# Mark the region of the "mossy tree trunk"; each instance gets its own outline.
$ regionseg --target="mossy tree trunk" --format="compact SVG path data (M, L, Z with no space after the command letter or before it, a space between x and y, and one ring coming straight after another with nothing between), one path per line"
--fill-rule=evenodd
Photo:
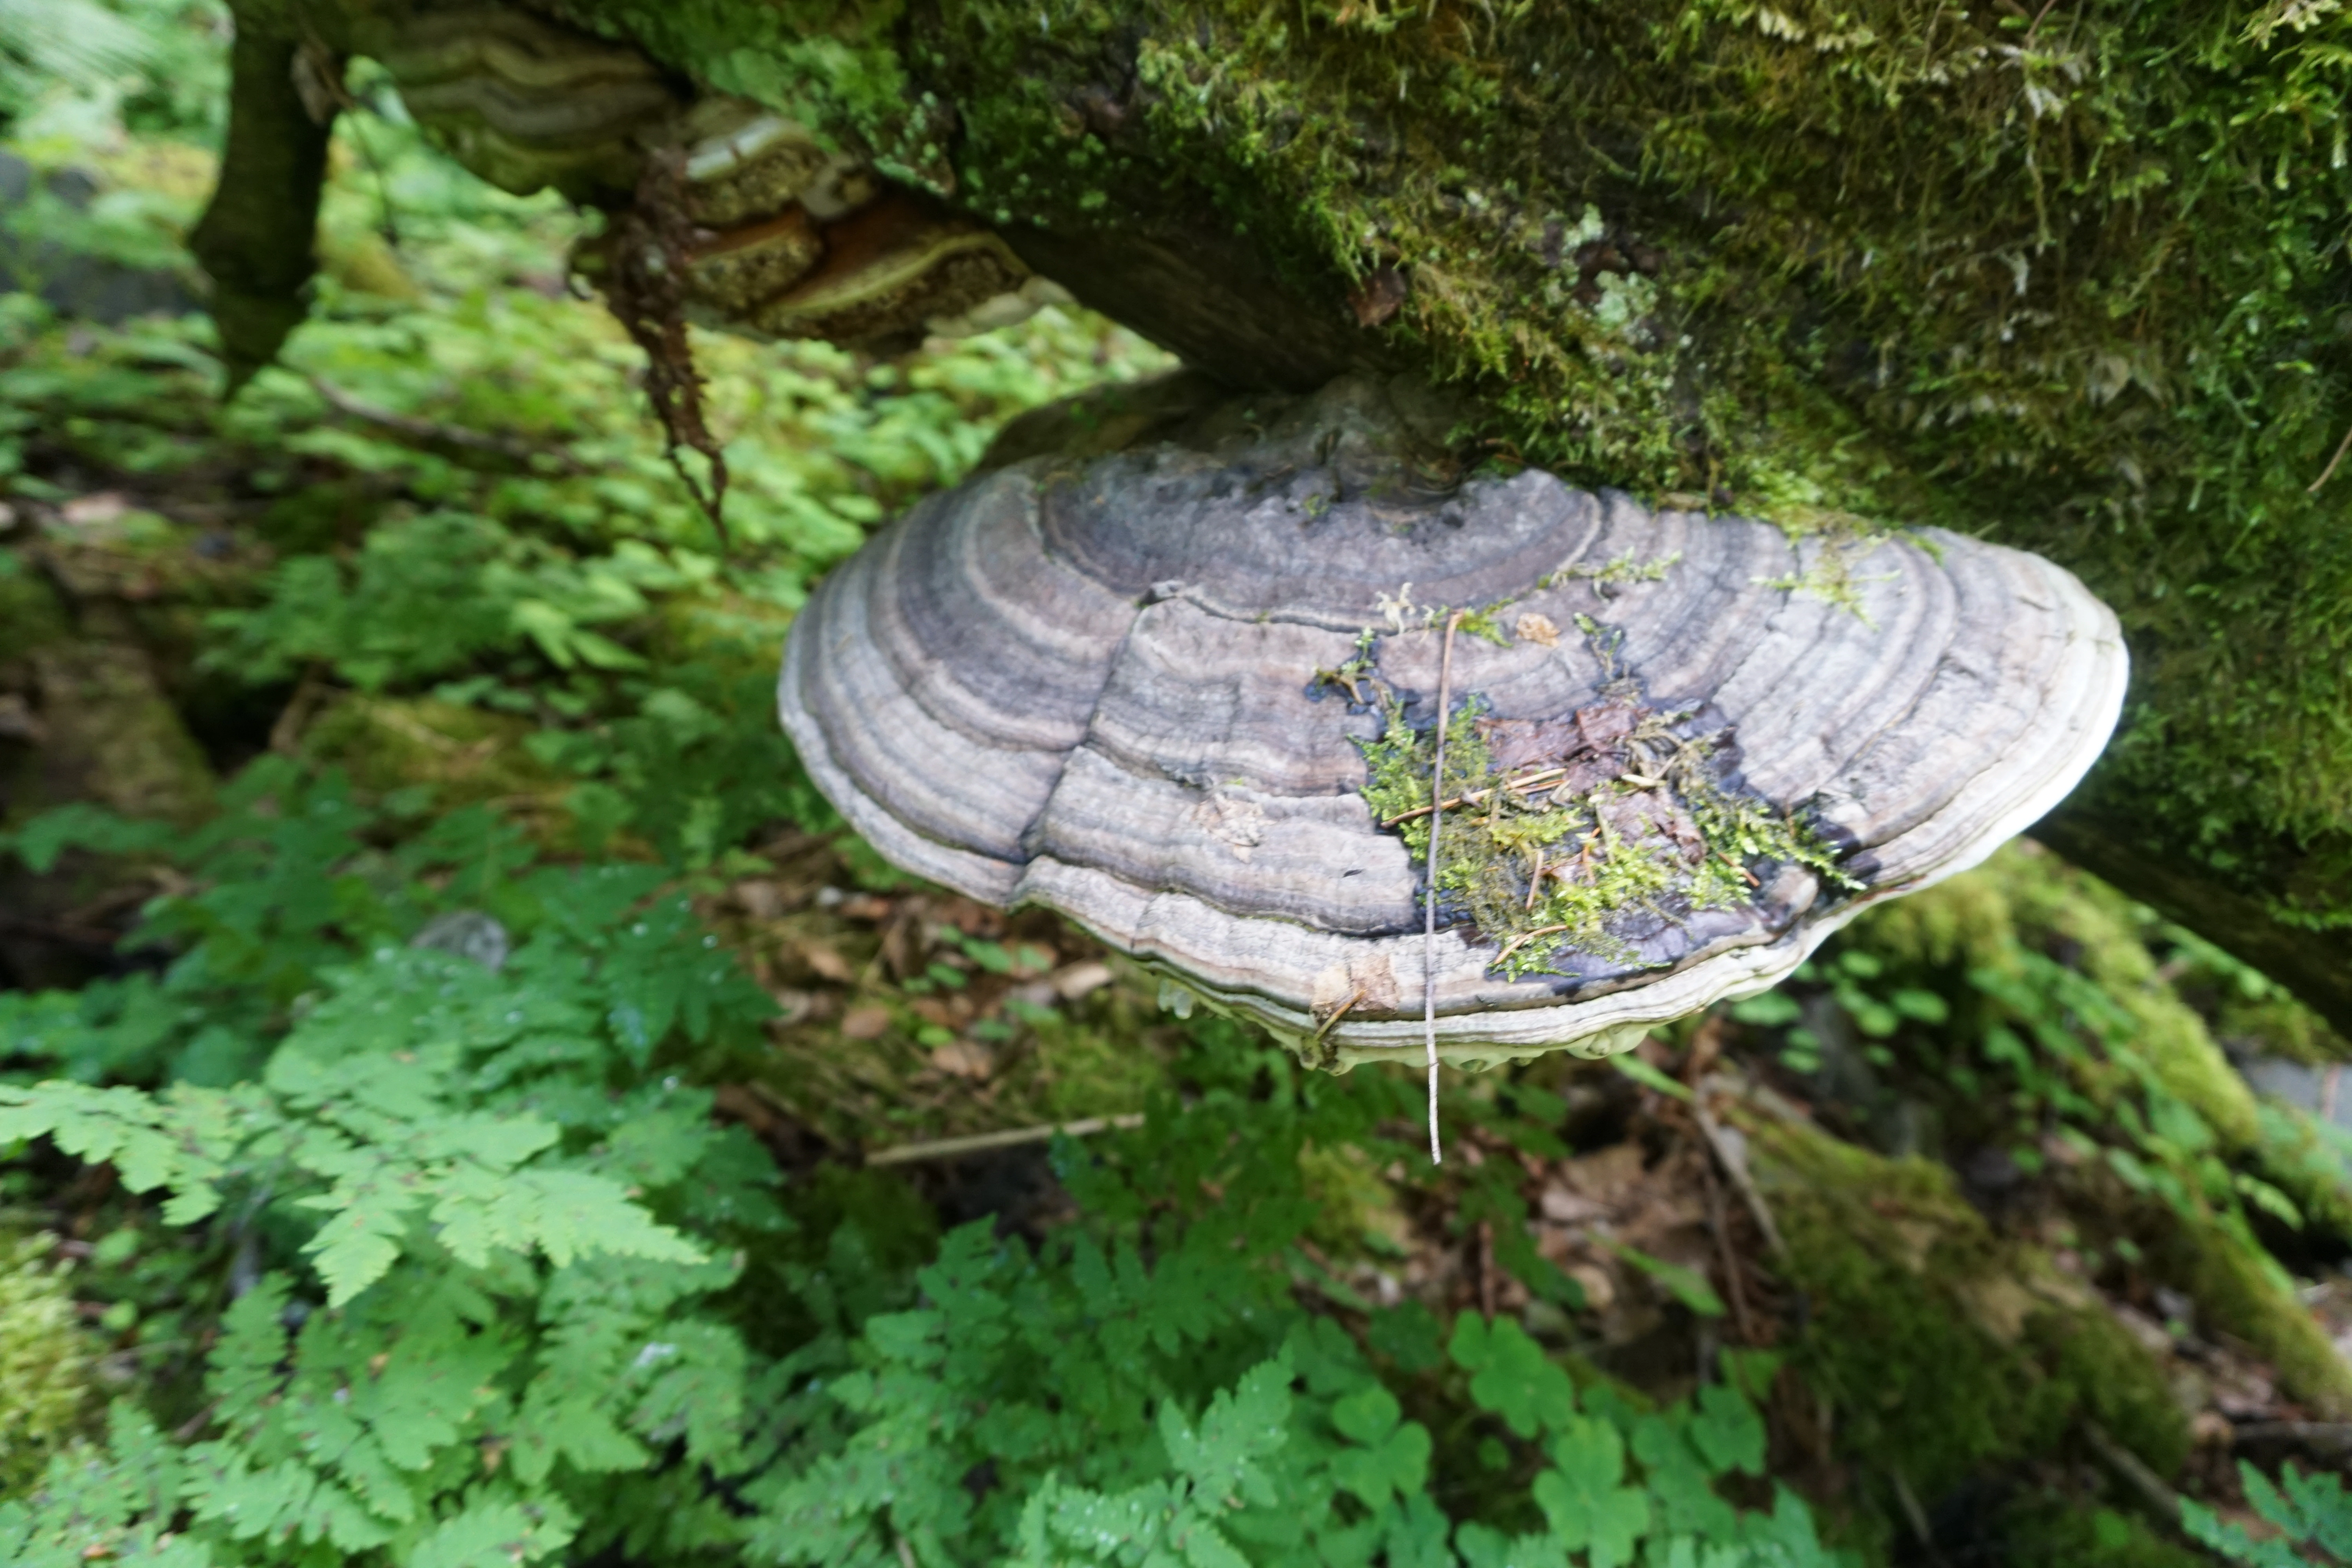
M2352 1030L2352 464L2336 465L2352 413L2352 272L2343 247L2352 16L2302 3L1958 6L1935 0L1617 6L1514 0L1305 0L1292 7L1205 0L532 0L532 8L646 50L690 90L740 94L789 112L998 229L1037 268L1230 383L1302 388L1349 367L1428 372L1474 395L1480 439L1584 481L1756 513L1866 546L1882 525L1935 523L2038 550L2074 569L2123 616L2137 665L2131 710L2107 761L2045 832L2061 847L2277 975ZM410 0L246 0L247 28L362 50L424 6Z

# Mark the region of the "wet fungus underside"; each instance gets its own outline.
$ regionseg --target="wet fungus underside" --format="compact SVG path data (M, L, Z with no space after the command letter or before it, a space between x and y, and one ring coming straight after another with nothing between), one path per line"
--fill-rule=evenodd
M2112 616L2069 575L2033 556L1944 534L1796 542L1766 523L1644 510L1622 495L1582 493L1539 471L1461 473L1444 456L1444 416L1413 384L1356 378L1306 399L1245 398L1201 412L1156 443L1089 459L1033 456L916 507L824 583L793 630L779 692L782 716L817 783L886 857L981 899L1051 906L1166 973L1180 992L1254 1018L1326 1063L1419 1049L1426 1000L1444 1054L1465 1064L1562 1047L1598 1055L1717 999L1765 989L1854 911L1969 866L2063 796L2104 744L2120 704L2126 660ZM1434 939L1423 935L1440 689L1448 690Z

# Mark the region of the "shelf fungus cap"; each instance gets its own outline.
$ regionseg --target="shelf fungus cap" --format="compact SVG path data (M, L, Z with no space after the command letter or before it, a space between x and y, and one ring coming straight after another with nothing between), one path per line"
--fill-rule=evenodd
M782 717L817 784L879 852L908 870L994 904L1051 907L1168 977L1172 994L1256 1021L1321 1064L1419 1055L1432 951L1440 1050L1465 1066L1563 1048L1595 1056L1631 1047L1647 1028L1774 984L1856 911L1971 866L2059 802L2095 760L2119 713L2126 661L2115 617L2069 574L2035 555L1936 531L1789 534L1765 521L1646 507L1535 470L1461 476L1432 440L1444 426L1405 385L1347 380L1305 400L1255 399L1193 416L1156 444L1085 459L1032 456L918 504L821 583L790 634L779 688ZM1440 681L1450 690L1433 951L1423 933Z
M899 352L934 331L957 335L1012 323L1069 296L1034 274L992 229L884 178L870 159L748 99L692 92L641 52L507 5L473 3L402 21L376 18L362 24L361 44L383 61L414 119L437 146L479 176L516 195L553 187L574 201L620 208L649 205L684 269L681 306L698 323L767 338L814 338L875 353ZM583 247L579 266L590 277L610 276L609 235ZM944 168L930 172L934 189L950 175Z

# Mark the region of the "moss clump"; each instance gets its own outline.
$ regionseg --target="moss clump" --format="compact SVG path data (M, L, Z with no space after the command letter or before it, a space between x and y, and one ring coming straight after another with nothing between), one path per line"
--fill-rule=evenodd
M2012 1568L2211 1568L2212 1558L2163 1536L2139 1517L2106 1508L2084 1508L2077 1501L2056 1494L2038 1493L2016 1500L2005 1510L2000 1531L2005 1553L2001 1560Z
M2201 1310L2221 1328L2251 1345L2275 1368L2283 1390L2328 1420L2352 1419L2352 1372L2313 1315L2297 1298L2292 1279L2241 1225L2218 1218L2198 1218L2175 1226L2159 1264L2185 1282Z
M19 1491L37 1477L48 1456L80 1432L89 1410L94 1362L91 1345L77 1325L76 1309L62 1270L47 1263L47 1237L0 1237L0 1497Z
M2293 1395L2319 1408L2345 1409L2352 1378L2284 1274L2251 1234L2242 1201L2249 1192L2284 1218L2283 1194L2304 1226L2352 1236L2352 1183L2311 1119L2289 1107L2258 1100L2183 991L2211 959L2210 948L2173 931L2105 885L2029 844L2007 847L1980 868L1862 918L1852 939L1904 974L1956 994L1956 1059L1966 1064L1995 1031L2031 1032L2035 1039L2028 1077L2044 1081L2034 1116L2052 1111L2147 1168L2166 1168L2150 1215L2160 1268L2215 1322L2272 1360ZM1969 1066L1969 1099L1983 1103Z
M2189 1458L2193 1436L2172 1391L2140 1343L2112 1316L2086 1303L2081 1310L2038 1312L2025 1321L2022 1342L2072 1397L2077 1411L2110 1432L2133 1434L2129 1446L2161 1474L2171 1475Z
M1692 733L1687 714L1649 709L1621 691L1557 724L1556 756L1504 768L1493 754L1483 697L1470 694L1447 720L1436 890L1443 918L1465 919L1498 950L1490 967L1515 979L1540 972L1577 977L1570 964L1577 952L1621 964L1636 957L1622 929L1633 921L1680 921L1693 911L1740 907L1785 863L1802 864L1833 884L1844 884L1832 852L1804 827L1724 784L1715 760L1715 737ZM1368 633L1364 655L1346 669L1322 678L1374 693L1385 722L1378 739L1359 742L1369 773L1362 795L1376 821L1396 829L1416 863L1429 863L1437 725L1413 726L1395 692L1369 674L1378 638Z
M539 799L553 804L563 787L560 776L524 750L521 742L533 728L527 721L433 699L402 699L353 695L341 700L318 721L303 742L306 753L315 761L346 769L359 786L377 795L417 784L431 785L446 808L478 802Z
M1805 1294L1811 1321L1797 1352L1799 1363L1835 1403L1850 1450L1897 1473L1923 1497L1934 1497L1985 1465L2049 1451L2080 1415L2093 1416L2151 1466L2168 1471L2187 1454L2189 1434L2155 1363L2092 1301L2067 1283L2037 1250L1997 1238L1941 1166L1919 1159L1888 1160L1798 1123L1748 1116L1758 1173L1788 1242L1787 1275Z
M126 816L194 823L209 811L215 784L210 764L171 701L147 650L136 639L123 616L93 616L79 634L47 643L29 660L41 694L45 739L28 770L34 775L22 795L27 803L92 798Z

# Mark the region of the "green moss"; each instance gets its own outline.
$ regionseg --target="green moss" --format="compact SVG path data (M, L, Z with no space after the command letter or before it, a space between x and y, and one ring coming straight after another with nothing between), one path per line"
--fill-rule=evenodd
M361 788L378 795L417 784L431 785L445 810L477 802L498 801L512 805L520 798L556 798L564 784L559 774L525 751L522 742L534 728L529 721L431 699L394 699L352 694L320 716L304 740L304 752L315 762L344 768Z
M1855 928L1855 940L1889 960L1932 969L1983 970L2019 975L2029 953L2061 956L2066 968L2086 979L2113 1016L2104 1020L2116 1047L2209 1127L2225 1152L2243 1155L2263 1139L2256 1097L2222 1052L2206 1019L2177 988L2181 969L2160 963L2150 943L2172 939L2149 912L2105 884L2032 846L2011 846L1997 853L1984 867L1864 915ZM2121 1083L2102 1082L2102 1099L2109 1099Z
M1853 940L1894 961L1930 970L1963 970L2012 963L2018 937L2010 902L2002 888L2002 874L2018 852L2004 848L1983 868L1968 872L1906 897L1880 905L1864 913L1854 924Z
M2328 1420L2352 1419L2352 1372L2315 1318L2297 1298L2292 1279L2242 1226L2218 1219L2183 1224L2175 1230L2163 1265L2184 1281L2202 1311L2220 1327L2251 1345L2276 1369L2282 1391Z
M212 309L232 394L275 358L280 345L308 312L308 287L316 268L315 231L327 161L328 128L310 117L295 85L293 68L299 42L292 33L264 23L260 6L251 9L235 30L231 54L232 105L221 173L213 202L187 242L213 282Z
M1853 934L1861 945L1896 963L1970 970L1969 991L2039 998L2048 1016L2029 1021L2039 1043L2033 1070L2069 1079L2079 1097L2045 1102L2087 1133L2113 1143L2126 1128L2146 1128L2137 1153L2169 1168L2168 1197L2153 1215L2161 1269L2197 1300L2201 1313L2274 1363L2284 1385L2315 1408L2345 1409L2352 1377L2284 1274L2253 1237L2241 1211L2241 1194L2277 1188L2306 1224L2342 1236L2352 1220L2352 1191L2339 1157L2308 1119L2286 1107L2260 1101L2221 1053L2204 1018L2175 986L2194 966L2200 944L2176 944L2176 957L2161 964L2150 945L2169 939L2160 921L2104 884L2032 846L2011 846L1979 869L1860 921ZM2099 1049L2066 1049L2068 1037L2094 1037ZM1964 1030L1982 1030L1987 1019L1961 1017Z
M9 552L0 553L0 646L5 646L10 658L21 658L70 635L70 622L49 583Z
M132 637L126 616L99 614L94 607L87 618L99 624L37 648L31 660L40 687L45 739L27 763L28 784L21 797L30 806L78 799L91 799L126 816L194 823L207 815L215 785L209 763L158 680L152 658Z
M1514 978L1558 970L1578 952L1622 963L1636 951L1618 931L1627 919L1738 907L1782 864L1801 863L1835 886L1844 882L1831 850L1803 826L1724 785L1707 739L1676 732L1689 715L1633 707L1622 741L1597 748L1607 777L1580 788L1559 776L1579 766L1498 768L1478 723L1488 704L1472 692L1447 721L1436 889L1446 918L1464 918L1498 951L1490 967ZM1356 661L1321 679L1356 693L1371 690L1384 716L1381 736L1360 742L1369 775L1361 795L1376 821L1397 831L1415 863L1429 864L1437 725L1414 728L1397 696L1372 673L1380 634L1366 631ZM1611 661L1618 634L1587 621L1584 628ZM1505 640L1494 605L1478 612L1496 640Z
M2210 1568L2213 1559L2164 1536L2138 1516L2103 1507L2086 1508L2054 1493L2036 1493L2015 1501L2005 1511L2001 1531L2010 1568Z
M1682 560L1682 552L1675 552L1664 556L1644 560L1627 551L1600 566L1571 565L1539 581L1539 586L1549 587L1558 580L1587 580L1603 587L1664 580L1667 571Z
M2112 1433L2132 1435L2125 1441L2160 1474L2172 1475L2189 1458L2192 1437L2174 1394L2147 1352L2122 1325L2102 1310L2087 1305L2080 1310L2039 1312L2026 1320L2023 1342L2073 1399L2076 1410Z
M1956 1190L1948 1170L1922 1159L1889 1160L1793 1122L1749 1119L1757 1173L1789 1244L1787 1277L1805 1293L1810 1321L1796 1352L1801 1366L1834 1401L1846 1447L1871 1468L1896 1472L1922 1497L1932 1497L1989 1464L2049 1452L2080 1416L2093 1415L2150 1465L2168 1471L2187 1454L2189 1433L2154 1362L2091 1300L2066 1285L2036 1250L1996 1237Z
M90 1342L78 1326L76 1307L62 1269L49 1264L47 1237L0 1237L0 1497L18 1491L37 1477L49 1454L80 1433L91 1410L95 1356Z

